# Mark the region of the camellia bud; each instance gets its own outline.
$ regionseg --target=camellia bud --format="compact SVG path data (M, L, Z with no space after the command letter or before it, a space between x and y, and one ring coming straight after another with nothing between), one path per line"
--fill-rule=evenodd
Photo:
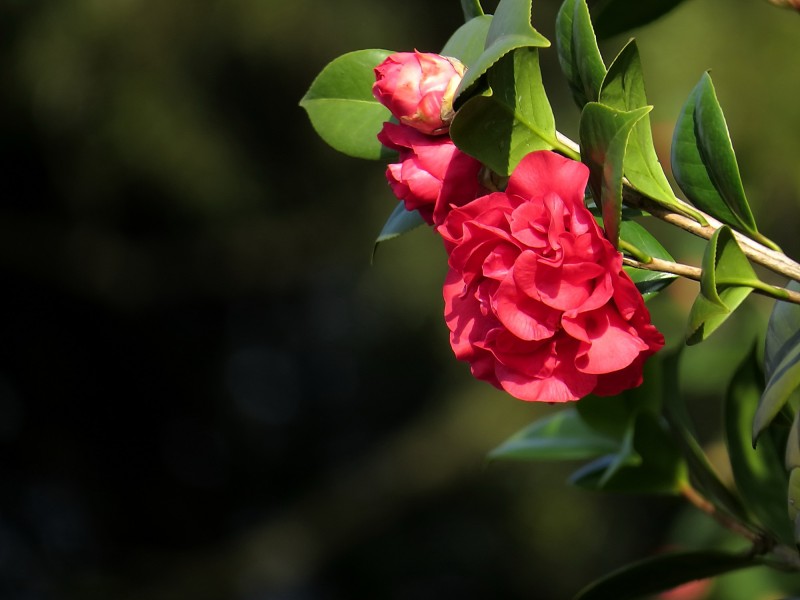
M456 59L435 54L415 52L397 53L391 55L375 68L376 81L373 87L373 94L378 101L388 108L401 124L410 126L425 134L436 135L447 132L454 116L453 103L454 95L466 69L464 65Z

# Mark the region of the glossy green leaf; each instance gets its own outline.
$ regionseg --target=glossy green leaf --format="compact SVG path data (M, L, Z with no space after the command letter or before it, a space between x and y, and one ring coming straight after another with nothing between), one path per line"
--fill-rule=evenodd
M591 458L617 450L617 443L612 439L593 430L584 423L574 408L567 408L536 421L510 438L490 453L488 458L495 459L540 460L571 460Z
M461 105L477 87L476 85L495 63L514 50L521 48L532 47L536 48L549 46L550 42L533 28L531 24L531 0L500 0L487 33L484 50L467 71L456 92L456 99L454 105L458 109Z
M715 231L708 243L702 261L701 290L690 311L687 344L695 344L704 340L722 324L760 283L752 267L736 241L731 230L724 226Z
M637 248L642 252L651 257L669 261L675 260L656 238L637 222L623 218L620 227L620 239ZM644 298L648 300L675 280L678 276L668 273L625 266L624 269L631 278Z
M390 118L389 110L375 100L372 94L372 86L375 80L373 69L392 52L380 49L369 49L349 53L339 57L327 65L312 83L310 88L299 103L307 112L313 126L322 139L338 151L353 157L369 159L379 159L390 154L376 138L385 121Z
M492 19L492 15L484 15L473 18L457 29L450 38L441 51L441 55L457 58L469 68L474 64L483 51L486 38Z
M770 316L765 341L764 366L766 382L766 388L758 407L753 423L753 443L757 440L760 434L781 410L790 398L795 394L800 386L800 306L792 303L777 301ZM795 291L800 291L800 283L790 282L786 288Z
M722 512L741 520L746 519L746 513L737 496L724 484L716 471L709 461L699 442L678 385L680 351L669 353L662 353L664 392L664 414L670 426L670 430L687 463L691 480L694 486Z
M740 569L762 565L763 561L759 557L748 554L733 554L715 551L696 551L664 554L642 560L622 568L592 583L577 594L574 600L635 600L650 594L656 594L695 580L710 578Z
M598 103L590 102L585 105L581 115L579 127L581 146L581 159L590 169L589 186L601 207L606 235L616 248L619 241L619 225L621 217L623 170L626 149L630 133L636 122L645 117L652 107L646 107L628 112L616 110Z
M542 83L537 50L533 48L521 48L501 59L489 73L487 79L491 89L488 94L474 97L465 103L457 113L450 129L451 138L461 150L475 157L495 172L502 175L510 175L517 163L527 154L535 150L550 149L557 145L554 117Z
M406 210L403 202L399 202L384 225L379 235L376 240L376 244L390 240L410 231L425 223L417 210L411 211Z
M772 247L777 247L758 232L742 184L736 159L724 117L716 96L710 76L705 73L690 95L683 107L674 131L671 154L673 174L680 187L694 205L723 222L755 239Z
M463 10L465 21L467 21L481 16L484 14L483 9L481 5L480 0L461 0L462 12Z
M597 2L596 7L593 11L596 32L599 38L604 39L647 24L662 16L679 4L684 0L607 0L603 2Z
M792 525L785 512L785 504L788 482L780 451L775 446L771 437L765 436L757 448L753 448L751 442L752 422L761 393L763 377L759 369L755 352L751 352L737 370L727 391L724 406L724 421L725 440L736 486L746 509L753 514L761 525L786 543L793 543Z
M606 73L606 69L597 45L588 10L585 0L565 0L561 6L556 19L556 41L559 63L568 83L576 104L581 108L589 101L597 101L601 84Z

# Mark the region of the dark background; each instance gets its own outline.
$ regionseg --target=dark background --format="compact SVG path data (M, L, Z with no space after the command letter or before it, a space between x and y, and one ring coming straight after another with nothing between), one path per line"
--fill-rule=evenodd
M572 465L486 463L486 452L549 408L523 404L469 378L468 367L453 360L440 313L445 252L424 228L380 248L371 266L372 241L395 204L383 178L383 166L337 155L316 136L297 103L321 67L341 53L366 47L436 51L463 19L458 2L195 0L0 0L0 567L0 597L12 599L281 599L567 598L598 574L668 545L679 502L589 494L563 484ZM796 228L781 212L798 208L798 139L800 82L794 59L800 19L757 1L690 0L661 22L638 32L653 103L657 143L665 149L679 106L704 69L712 67L762 229L797 256ZM689 355L686 386L699 418L712 421L732 361L741 356L764 322L769 304L755 300L704 354ZM651 305L671 347L681 343L683 320L697 288L681 283ZM543 60L545 78L562 130L574 136L577 120L551 50ZM557 2L536 2L533 22L550 40ZM680 258L694 261L702 246L678 235L671 250ZM623 35L603 48L608 62L626 40Z

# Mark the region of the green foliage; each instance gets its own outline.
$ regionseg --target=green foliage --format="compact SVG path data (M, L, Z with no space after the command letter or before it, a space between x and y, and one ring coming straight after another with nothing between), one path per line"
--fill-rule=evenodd
M399 202L384 225L375 242L376 246L380 243L393 239L418 227L425 223L417 210L411 211L406 210L403 202Z
M793 543L792 529L783 505L787 492L788 482L786 473L783 468L780 452L771 437L765 436L757 448L753 448L751 442L752 423L761 392L763 379L753 350L738 368L727 392L724 407L724 424L725 438L736 487L746 509L757 518L758 522L773 535L787 543Z
M624 211L623 218L620 224L620 240L635 248L640 252L652 258L657 258L668 261L675 260L657 239L636 221L624 218ZM626 266L624 269L636 285L643 297L647 300L655 295L675 280L677 276L670 273L635 268Z
M466 21L475 18L482 16L484 13L481 5L480 0L461 0L461 4L464 15Z
M459 148L478 159L498 174L510 175L514 168L525 155L534 150L550 149L557 145L554 117L542 83L537 49L529 47L524 47L504 56L489 72L487 77L490 91L470 99L458 111L450 129L451 137Z
M457 58L470 69L483 52L486 37L492 21L492 15L482 15L473 18L457 29L449 39L441 51L441 55Z
M386 158L388 152L376 138L384 122L389 119L390 113L385 107L375 100L372 94L374 79L373 69L392 52L387 50L370 49L348 53L329 63L312 83L310 88L300 101L300 105L305 109L316 131L327 143L340 152L357 158L374 159Z
M637 27L645 25L664 15L682 2L683 0L606 0L597 3L593 10L597 35L602 39L611 37Z
M589 101L597 101L600 89L606 70L603 60L598 48L588 10L585 0L565 0L558 13L556 21L556 41L559 63L569 85L576 104L581 108Z
M622 568L596 581L579 592L574 600L635 600L648 595L666 591L685 583L695 580L709 578L736 570L762 565L761 559L750 554L736 554L714 551L696 551L692 552L670 553L645 559Z
M710 76L706 72L685 102L675 128L672 145L672 169L676 180L686 195L697 207L734 228L765 244L775 248L774 244L759 233L743 188L738 166L724 117L718 102Z
M624 162L629 136L635 124L647 115L652 107L646 107L627 112L614 109L599 103L591 102L585 105L581 115L580 125L581 155L583 161L590 169L589 185L595 198L601 207L606 235L615 247L619 244L619 225L621 217Z
M486 36L485 49L472 65L462 81L456 93L456 109L475 91L476 85L495 63L514 50L520 48L541 48L550 46L550 42L531 26L531 0L500 0Z
M729 228L724 226L715 231L708 243L704 255L700 288L700 292L690 311L687 338L687 343L691 345L703 341L723 323L755 288L760 286L760 282Z
M800 305L777 301L770 317L766 333L764 362L766 386L753 421L752 435L754 444L764 430L787 403L800 386ZM792 281L787 288L795 291L800 290L800 284Z

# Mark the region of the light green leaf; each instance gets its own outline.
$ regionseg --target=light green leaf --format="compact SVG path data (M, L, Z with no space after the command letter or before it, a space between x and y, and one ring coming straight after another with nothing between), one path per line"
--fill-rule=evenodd
M606 69L597 45L588 10L585 0L565 0L561 6L556 19L556 41L559 63L569 85L576 104L581 108L589 101L597 101L601 84L606 73Z
M472 65L463 78L456 92L456 99L454 105L458 109L471 93L477 88L476 84L489 70L492 66L509 53L519 48L532 47L536 48L549 46L550 42L531 26L531 0L501 0L497 7L486 37L485 49Z
M597 10L593 11L596 31L599 38L606 39L634 28L643 26L661 17L684 0L608 0L604 2L596 2Z
M589 184L595 198L601 207L606 235L614 246L618 246L619 236L619 225L621 217L623 169L625 154L629 136L636 122L645 117L652 107L646 107L627 112L614 109L591 101L584 106L579 125L582 161L590 168Z
M763 564L761 558L749 554L735 554L713 551L697 551L665 554L645 559L626 566L596 581L579 592L574 600L635 600L648 595L665 591L694 580L710 578L733 571Z
M687 339L687 344L692 345L707 339L736 309L760 282L729 228L724 226L715 231L708 243L702 261L701 290L690 312Z
M685 102L674 131L672 147L672 167L675 178L682 190L695 206L756 240L773 248L778 247L759 233L744 192L738 167L725 120L717 99L710 76L706 72Z
M781 410L800 387L800 306L792 303L777 301L770 316L766 334L764 360L766 388L758 407L753 423L753 444L757 440L760 434ZM787 288L793 291L800 291L800 283L790 282Z
M372 94L372 86L375 80L373 69L392 52L380 49L369 49L349 53L339 57L327 65L312 83L310 88L299 103L307 112L313 126L324 141L337 150L353 157L369 159L381 159L391 154L376 138L383 125L390 117L389 110L375 100Z
M489 454L489 459L546 460L571 460L591 458L617 450L617 442L612 439L593 430L584 423L574 408L567 408L536 421L507 440Z
M492 15L484 15L473 18L457 29L450 38L441 51L441 55L457 58L469 68L483 52L486 36L492 21Z
M735 373L725 398L724 411L725 439L736 486L744 505L766 529L786 543L793 544L792 523L787 517L784 506L788 484L780 453L769 436L765 436L757 448L753 448L751 442L752 423L761 392L762 375L758 367L755 353L751 351Z
M491 89L488 94L474 97L465 103L457 113L450 129L451 138L460 149L476 158L497 173L503 175L510 175L517 163L527 154L535 150L550 149L557 145L554 117L543 86L539 69L538 52L535 48L521 48L502 58L489 73L487 79Z

